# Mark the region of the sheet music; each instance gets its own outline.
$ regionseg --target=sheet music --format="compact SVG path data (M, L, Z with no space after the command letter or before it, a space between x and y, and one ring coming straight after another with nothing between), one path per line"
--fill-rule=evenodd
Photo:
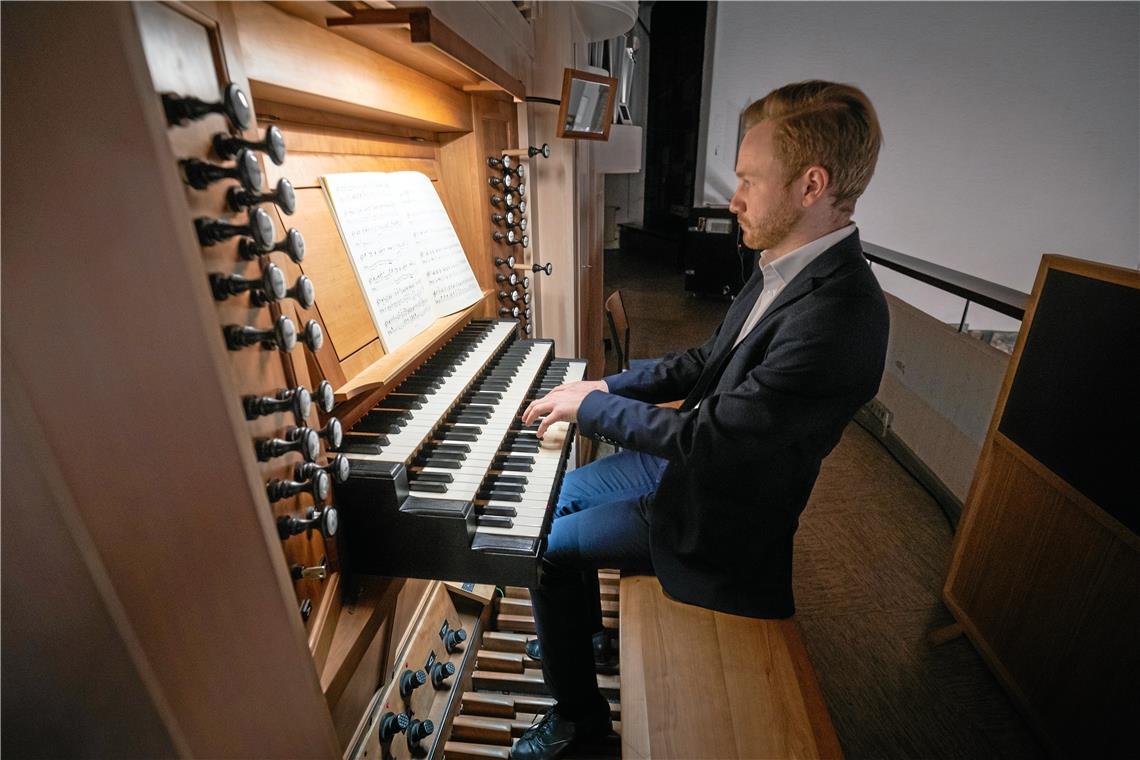
M448 315L474 304L482 298L482 292L440 198L428 177L419 172L407 171L389 175L402 189L409 216L409 223L433 299L437 318Z
M325 175L320 178L385 352L390 353L432 324L436 319L474 304L483 296L440 199L426 176L418 172L364 172Z

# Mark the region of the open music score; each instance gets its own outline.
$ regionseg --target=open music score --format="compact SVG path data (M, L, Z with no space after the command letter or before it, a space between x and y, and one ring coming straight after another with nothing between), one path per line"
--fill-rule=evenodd
M322 175L320 179L385 352L389 354L429 327L437 319L471 306L482 298L482 293L445 209L429 178L417 171L365 172Z

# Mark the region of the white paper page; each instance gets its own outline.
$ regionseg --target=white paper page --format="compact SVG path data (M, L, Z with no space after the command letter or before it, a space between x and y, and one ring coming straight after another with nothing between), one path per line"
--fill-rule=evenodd
M419 256L414 253L416 242L412 236L402 190L395 187L388 174L375 172L324 175L320 179L334 211L334 215L385 352L390 353L431 325L436 317L432 300L426 297Z
M420 172L406 171L389 174L405 197L409 225L434 305L436 318L449 315L474 304L482 298L482 292L440 198L430 179Z

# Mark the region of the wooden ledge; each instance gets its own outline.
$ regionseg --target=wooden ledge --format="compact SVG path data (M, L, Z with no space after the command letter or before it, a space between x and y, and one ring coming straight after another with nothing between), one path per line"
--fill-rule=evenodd
M621 650L622 757L628 760L643 758L842 758L842 752L795 620L756 619L715 612L668 599L655 577L623 577L620 589Z

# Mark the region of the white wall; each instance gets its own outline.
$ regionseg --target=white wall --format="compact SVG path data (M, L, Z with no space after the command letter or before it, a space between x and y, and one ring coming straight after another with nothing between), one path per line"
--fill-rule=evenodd
M714 54L705 56L712 66L705 165L704 203L727 203L733 188L739 113L747 104L782 84L816 77L860 85L876 105L886 138L876 174L855 215L866 240L1027 292L1031 289L1041 253L1054 252L1132 267L1140 266L1140 3L1001 3L723 2L717 6ZM880 268L884 287L942 320L958 322L963 301ZM973 305L968 316L971 328L1009 329L1016 323Z

